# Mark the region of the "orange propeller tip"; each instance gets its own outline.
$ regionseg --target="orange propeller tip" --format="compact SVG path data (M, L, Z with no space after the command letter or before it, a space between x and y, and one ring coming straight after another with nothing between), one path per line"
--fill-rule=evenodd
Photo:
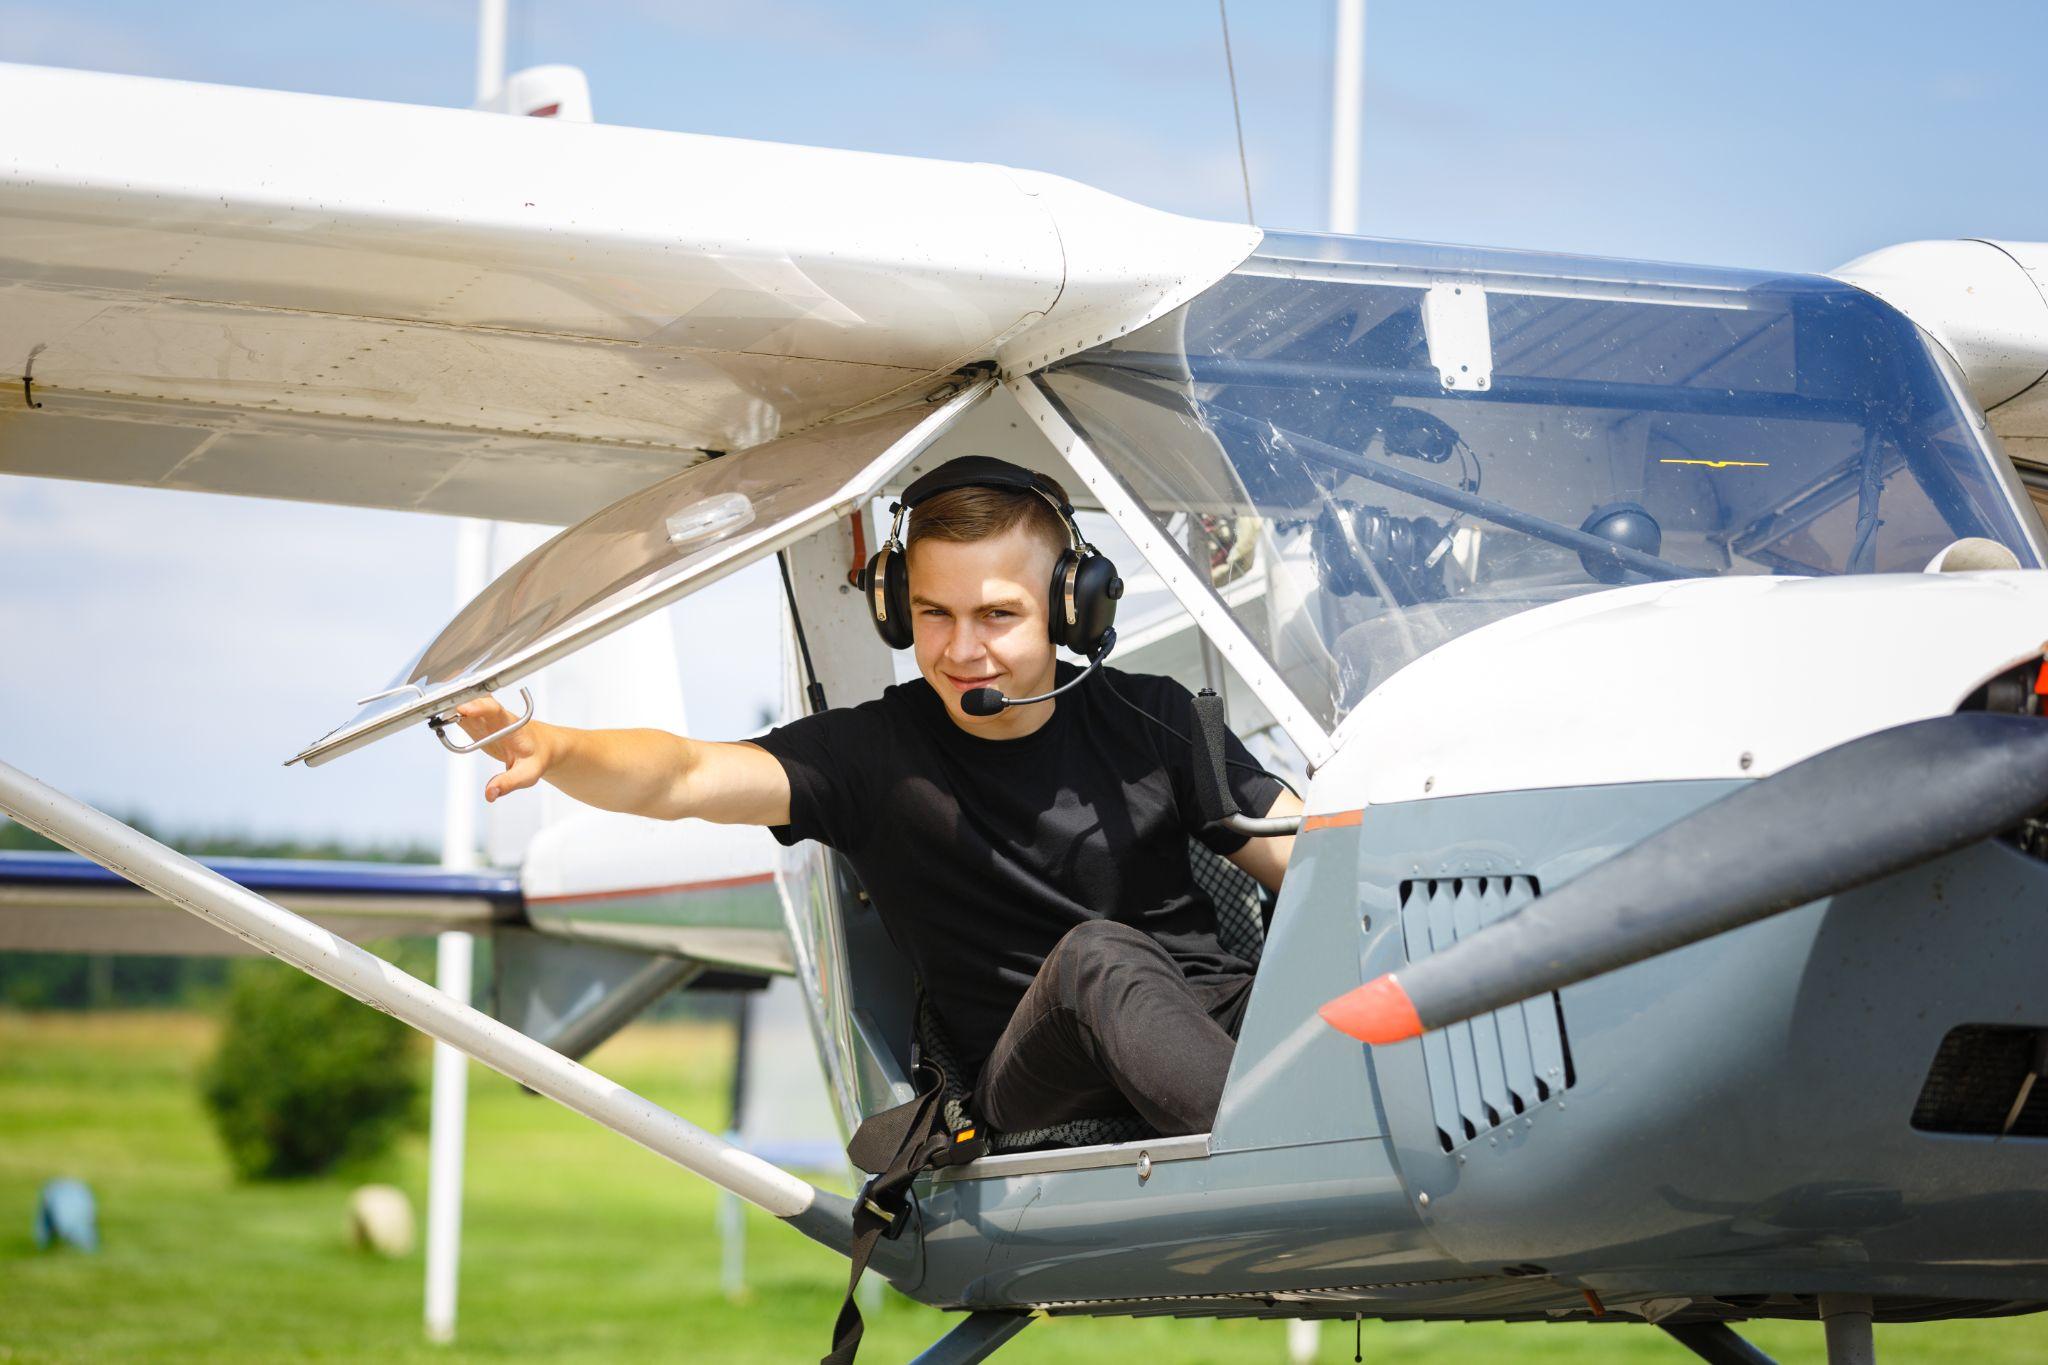
M1369 1044L1386 1044L1420 1036L1424 1029L1413 1003L1394 975L1388 973L1324 1004L1319 1011L1320 1018L1338 1031Z

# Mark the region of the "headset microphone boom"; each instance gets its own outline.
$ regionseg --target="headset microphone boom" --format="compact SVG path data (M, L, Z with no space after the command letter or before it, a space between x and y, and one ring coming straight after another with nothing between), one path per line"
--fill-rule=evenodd
M989 717L999 714L1008 707L1045 702L1081 684L1098 669L1114 647L1116 640L1116 631L1111 627L1104 631L1097 649L1091 655L1086 669L1066 683L1039 695L1017 698L1006 697L998 688L980 687L969 690L961 697L961 709L968 714L977 717Z

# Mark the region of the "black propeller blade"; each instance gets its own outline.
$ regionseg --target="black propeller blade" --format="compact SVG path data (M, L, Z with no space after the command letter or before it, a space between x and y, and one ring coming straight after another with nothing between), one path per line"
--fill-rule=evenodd
M1319 1012L1332 1027L1371 1044L1398 1041L1639 961L1909 868L2006 830L2048 805L2048 719L1969 711L1899 726L1839 745L1733 792L1564 884L1522 911L1428 958L1328 1002Z

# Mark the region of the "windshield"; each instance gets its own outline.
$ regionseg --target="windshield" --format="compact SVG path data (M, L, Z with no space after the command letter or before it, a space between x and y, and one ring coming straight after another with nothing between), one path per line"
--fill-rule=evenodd
M2023 527L2007 471L1945 357L1889 306L1836 281L1327 238L1269 236L1259 255L1190 304L1127 336L1055 364L1037 378L1044 390L1197 568L1312 713L1327 726L1398 668L1460 634L1536 606L1614 586L1697 576L1917 571L1958 537L1990 537L2038 567L2033 530Z

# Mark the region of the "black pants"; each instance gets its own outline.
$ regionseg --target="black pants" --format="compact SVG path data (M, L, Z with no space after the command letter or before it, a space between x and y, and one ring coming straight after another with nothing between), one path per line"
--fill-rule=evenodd
M1080 1118L1141 1116L1164 1135L1206 1132L1212 1126L1250 993L1250 974L1190 983L1168 953L1143 931L1113 921L1093 921L1071 929L1046 959L985 1063L975 1097L978 1115L998 1131L1021 1132Z

